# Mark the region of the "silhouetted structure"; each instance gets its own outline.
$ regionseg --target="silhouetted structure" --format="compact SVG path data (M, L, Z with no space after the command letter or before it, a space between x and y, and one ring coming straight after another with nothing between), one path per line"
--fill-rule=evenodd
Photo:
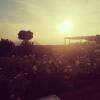
M69 40L69 44L70 44L70 40L80 40L81 43L81 40L92 41L97 42L95 43L100 44L100 35L95 35L97 36L82 36L70 37L65 37L64 40L66 46L66 40Z

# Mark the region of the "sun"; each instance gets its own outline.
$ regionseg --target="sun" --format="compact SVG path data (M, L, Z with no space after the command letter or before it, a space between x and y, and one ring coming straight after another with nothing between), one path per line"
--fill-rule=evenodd
M74 26L72 22L70 21L64 21L64 22L60 24L59 31L62 33L66 33L74 31L73 30L73 26Z

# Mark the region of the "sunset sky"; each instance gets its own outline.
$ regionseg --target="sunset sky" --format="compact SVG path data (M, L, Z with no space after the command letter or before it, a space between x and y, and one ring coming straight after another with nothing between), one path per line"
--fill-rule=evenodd
M0 0L0 37L2 38L6 38L10 39L14 41L18 41L17 37L17 33L21 30L31 30L34 34L34 38L33 40L37 41L41 44L61 44L63 43L63 39L65 36L92 35L100 34L100 0ZM66 30L62 30L65 29L66 27Z

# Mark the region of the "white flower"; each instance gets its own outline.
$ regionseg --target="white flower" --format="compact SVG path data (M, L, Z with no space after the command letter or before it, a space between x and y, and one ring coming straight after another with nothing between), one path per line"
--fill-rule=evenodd
M68 67L69 69L73 67L71 65L67 65L67 69Z
M50 71L52 70L48 69L45 71L49 74L52 72Z
M69 71L72 72L72 68L70 68Z
M11 93L10 98L15 98L15 96L16 95L12 94Z
M52 60L49 60L48 63L51 64L52 62Z
M17 97L17 100L21 100L21 97Z
M32 68L32 70L37 71L38 70L36 65L35 64Z
M76 65L79 65L80 63L79 59L78 61L77 59L75 62Z
M0 71L3 70L2 66L1 68L0 66Z
M65 74L64 79L68 80L70 78L67 74L66 76Z
M91 66L91 63L87 63L88 66Z

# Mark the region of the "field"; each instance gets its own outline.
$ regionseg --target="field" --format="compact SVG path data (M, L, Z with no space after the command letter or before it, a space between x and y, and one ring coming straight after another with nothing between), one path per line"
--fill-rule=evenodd
M43 97L50 95L55 94L61 98L63 100L74 100L77 98L77 100L85 100L89 99L91 100L95 98L99 98L98 100L100 99L99 92L100 94L100 85L99 87L100 79L100 46L98 45L91 45L87 44L83 45L77 44L65 46L61 45L45 46L34 46L34 51L32 54L20 56L20 55L13 54L8 56L1 56L0 59L0 98L2 98L2 100L34 100L38 98ZM90 92L90 95L86 95L89 94Z

